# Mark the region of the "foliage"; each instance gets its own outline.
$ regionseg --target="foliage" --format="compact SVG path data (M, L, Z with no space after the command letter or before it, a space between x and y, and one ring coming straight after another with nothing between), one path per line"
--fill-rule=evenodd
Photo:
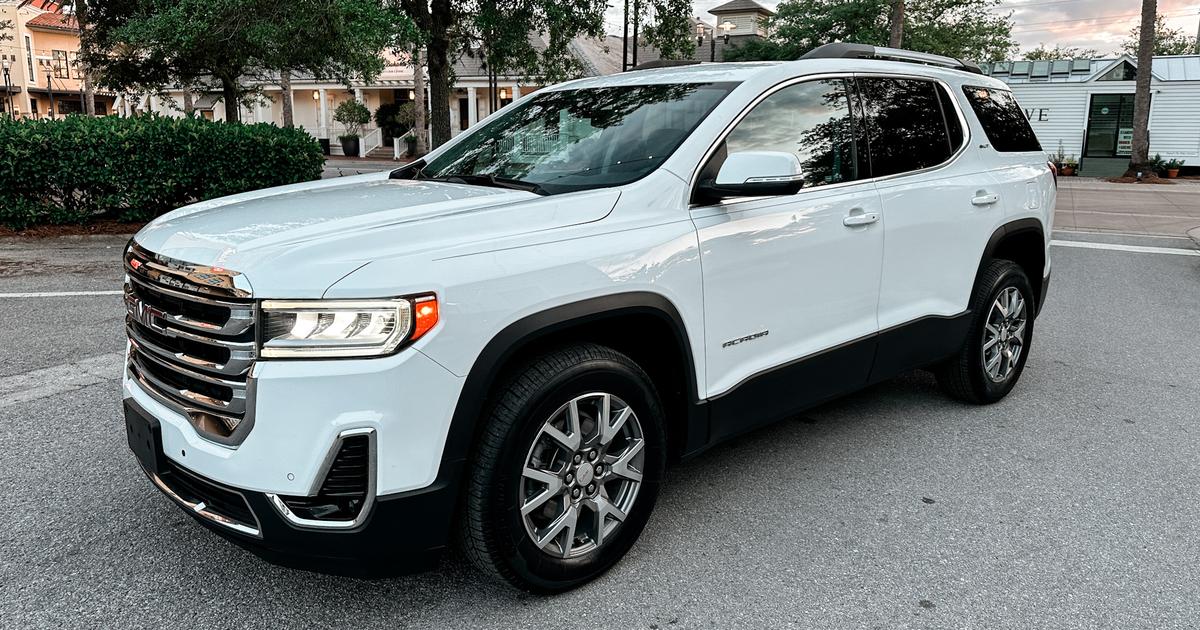
M889 40L888 20L890 0L785 0L777 6L777 13L769 22L772 43L741 47L749 50L727 51L725 60L778 59L794 59L819 45L841 41L886 46ZM991 61L1007 58L1017 50L1012 35L1011 15L994 12L1002 0L908 0L905 10L904 45L907 49L979 61Z
M248 125L213 123L201 119L142 116L130 118L69 116L59 120L0 120L0 222L17 228L39 223L83 223L99 214L129 221L146 220L190 203L256 189L311 180L319 177L324 159L318 142L302 131L264 124Z
M1174 170L1179 169L1185 164L1185 160L1177 159L1169 159L1164 164L1164 168L1167 170Z
M647 0L654 20L640 27L641 38L646 44L655 48L663 59L691 59L695 52L694 25L692 18L692 0Z
M1064 46L1057 44L1052 48L1048 48L1043 44L1039 44L1039 46L1025 53L1024 59L1032 61L1049 60L1092 59L1098 58L1104 56L1095 49Z
M415 105L411 102L406 103L384 103L377 108L374 114L374 120L377 126L382 129L385 135L389 137L397 137L401 134L413 128L415 121Z
M598 37L604 33L603 17L606 6L606 0L580 0L573 2L546 0L475 0L458 5L464 18L463 38L459 45L465 54L481 54L485 66L499 74L510 74L550 83L581 76L582 67L570 50L570 42L578 35ZM532 38L530 27L537 24L545 43L544 48Z
M1197 37L1188 35L1183 29L1175 29L1168 26L1162 16L1157 16L1155 20L1154 50L1153 56L1193 54L1197 52ZM1137 57L1140 34L1140 26L1135 26L1130 32L1128 37L1122 42L1121 51L1132 56Z
M343 102L336 107L333 117L335 121L341 123L345 127L346 133L339 137L358 137L363 126L371 121L371 113L365 105L354 99Z
M397 14L386 10L377 0L297 0L287 3L247 0L107 0L89 7L90 28L84 33L84 64L97 71L100 84L119 91L154 92L171 85L208 89L219 86L226 101L227 118L237 120L237 103L247 92L240 83L245 75L265 69L287 69L307 72L322 78L335 78L345 82L356 75L369 81L384 69L380 53L391 39Z

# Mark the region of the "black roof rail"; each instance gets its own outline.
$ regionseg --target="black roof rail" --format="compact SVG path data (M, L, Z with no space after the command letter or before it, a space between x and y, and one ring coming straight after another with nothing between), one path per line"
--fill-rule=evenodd
M627 71L632 71L659 68L693 65L697 65L701 63L700 61L687 59L677 60L660 59L641 63L629 68Z
M864 44L839 42L822 45L802 55L799 59L844 58L866 58L909 62L942 67L982 74L982 70L977 64L945 56L893 48L880 47Z

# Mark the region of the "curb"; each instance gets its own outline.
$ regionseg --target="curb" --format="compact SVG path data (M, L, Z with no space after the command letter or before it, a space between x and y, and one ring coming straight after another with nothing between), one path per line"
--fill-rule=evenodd
M1200 226L1199 226L1188 231L1187 234L1195 243L1200 248Z

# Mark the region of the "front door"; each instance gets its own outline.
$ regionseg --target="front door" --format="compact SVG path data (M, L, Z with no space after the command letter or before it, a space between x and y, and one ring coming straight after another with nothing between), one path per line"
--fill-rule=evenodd
M1103 158L1127 158L1131 156L1132 150L1134 94L1093 94L1090 101L1084 152L1084 157Z
M861 387L866 381L872 356L883 242L880 199L872 183L854 181L865 177L865 149L858 140L860 127L848 81L837 79L800 82L778 90L763 100L738 123L703 170L714 173L728 154L744 151L787 151L798 156L806 182L799 193L789 196L726 199L723 203L692 208L699 237L704 290L707 382L713 413L713 439L723 437L774 419L814 401Z

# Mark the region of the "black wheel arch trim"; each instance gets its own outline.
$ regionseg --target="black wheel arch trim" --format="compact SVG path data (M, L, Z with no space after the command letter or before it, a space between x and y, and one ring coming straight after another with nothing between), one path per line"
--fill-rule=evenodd
M481 416L485 413L489 393L502 376L503 368L518 352L541 339L572 327L627 315L651 315L659 318L674 332L674 340L686 364L684 378L687 387L688 407L686 450L692 450L693 445L707 442L707 418L703 412L704 406L699 399L696 381L696 364L687 330L679 311L669 299L658 293L639 291L600 296L554 307L524 317L506 326L485 345L470 369L456 403L443 453L438 478L447 472L457 477L457 472L469 458Z
M977 278L989 260L993 259L1000 245L1005 239L1017 234L1033 232L1037 233L1041 242L1045 243L1046 228L1043 222L1039 218L1027 217L1003 224L996 229L990 237L980 261L976 276ZM1044 270L1039 270L1036 278L1031 277L1030 281L1036 284L1035 292L1039 293L1035 311L1035 318L1040 312L1048 283L1043 275Z

